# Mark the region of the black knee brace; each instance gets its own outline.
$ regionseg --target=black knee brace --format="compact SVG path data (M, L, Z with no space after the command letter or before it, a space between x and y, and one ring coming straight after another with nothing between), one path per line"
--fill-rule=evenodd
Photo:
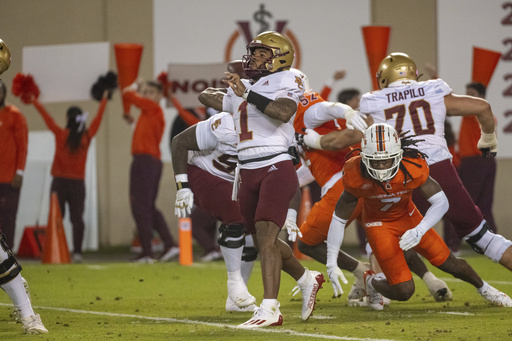
M13 279L19 274L22 269L18 263L12 252L9 247L8 247L3 234L0 234L0 247L7 253L8 257L7 259L0 263L0 285L2 285L9 282Z
M257 257L258 253L257 249L254 247L244 247L243 250L242 257L242 261L249 262L255 261Z
M222 224L219 228L219 233L218 244L230 248L238 248L244 246L245 244L244 234L245 230L243 224Z
M485 250L478 246L477 243L485 234L489 229L488 223L486 222L485 222L479 232L476 234L467 239L466 241L477 253L484 254Z

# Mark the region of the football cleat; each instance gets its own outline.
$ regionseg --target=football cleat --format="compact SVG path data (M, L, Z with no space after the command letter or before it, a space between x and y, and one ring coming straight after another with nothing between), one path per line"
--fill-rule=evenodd
M384 300L382 295L372 287L370 285L371 280L374 278L375 274L372 270L367 270L364 274L365 290L367 297L368 306L375 310L383 310L384 306Z
M495 306L508 307L512 307L512 300L508 295L489 285L488 285L486 290L482 292L479 292L482 297L490 304Z
M236 306L240 308L244 308L254 304L256 301L255 297L249 293L244 281L241 276L238 280L228 279L227 283L228 293L228 297Z
M35 334L48 333L48 331L43 325L39 314L35 314L37 315L33 315L26 317L21 318L21 322L23 328L27 334Z
M322 284L326 281L323 276L320 272L307 270L306 268L306 272L308 276L306 283L302 285L297 285L292 291L295 295L299 290L302 294L302 309L301 318L305 321L309 319L312 314L315 307L316 302L316 298L317 292L322 288Z
M274 306L269 305L265 305L262 303L259 308L255 310L253 317L246 322L237 326L237 328L249 329L270 326L281 326L283 322L283 317L279 310L279 302Z
M351 306L367 306L367 302L365 298L366 294L364 287L364 283L363 279L356 278L348 295L348 305Z
M255 312L258 308L259 307L255 304L252 304L243 308L238 307L232 300L228 297L226 301L226 311L231 312Z
M180 251L179 247L171 247L169 248L164 250L158 260L161 262L165 262L177 257L180 253Z

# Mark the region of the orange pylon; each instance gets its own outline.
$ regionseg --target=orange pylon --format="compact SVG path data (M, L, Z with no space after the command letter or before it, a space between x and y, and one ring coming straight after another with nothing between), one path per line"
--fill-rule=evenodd
M67 264L71 263L71 259L62 220L62 216L59 205L57 194L55 191L51 193L50 207L46 232L44 242L42 257L42 263L47 264Z

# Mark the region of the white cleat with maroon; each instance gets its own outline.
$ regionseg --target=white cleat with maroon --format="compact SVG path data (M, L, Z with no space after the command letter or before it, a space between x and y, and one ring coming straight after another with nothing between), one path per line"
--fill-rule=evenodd
M283 322L283 317L279 310L279 302L275 306L271 305L266 305L262 303L258 309L254 313L253 317L246 322L237 326L237 328L249 329L256 328L271 326L281 326Z

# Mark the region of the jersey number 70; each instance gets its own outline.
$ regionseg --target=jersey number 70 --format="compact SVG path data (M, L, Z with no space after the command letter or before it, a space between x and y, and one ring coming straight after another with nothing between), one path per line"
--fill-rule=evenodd
M415 135L435 134L435 127L430 105L426 100L420 99L421 100L412 101L407 108L405 104L398 105L384 110L385 120L389 120L394 119L394 115L397 114L396 119L395 128L399 134L402 133L405 115L408 113L412 122ZM422 110L425 120L426 126L425 128L420 118L418 108Z

